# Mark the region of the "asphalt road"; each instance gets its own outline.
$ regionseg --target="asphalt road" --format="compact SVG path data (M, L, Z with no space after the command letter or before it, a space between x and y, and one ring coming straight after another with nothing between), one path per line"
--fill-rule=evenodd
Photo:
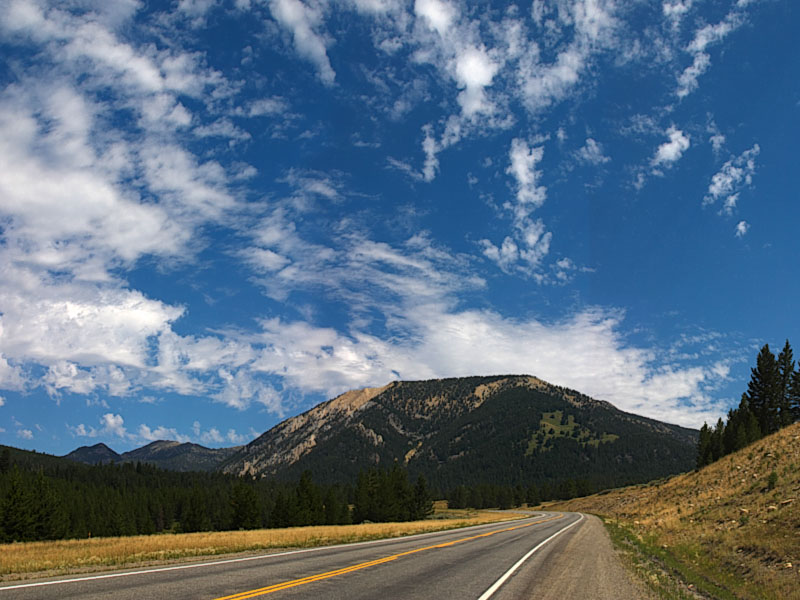
M536 513L533 517L522 520L403 538L202 563L185 564L135 571L126 571L0 586L0 600L81 599L148 600L216 599L241 600L248 598L382 600L431 598L437 600L460 599L502 600L536 597L537 581L563 548L579 554L599 552L594 542L569 543L591 521L576 513ZM571 568L568 561L558 572Z

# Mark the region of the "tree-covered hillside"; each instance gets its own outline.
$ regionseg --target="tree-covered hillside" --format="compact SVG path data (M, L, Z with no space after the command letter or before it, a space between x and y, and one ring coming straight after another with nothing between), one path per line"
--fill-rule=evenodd
M276 427L240 450L225 466L226 471L292 480L308 469L323 482L350 480L363 468L373 465L390 465L396 462L407 466L412 476L423 475L435 489L445 492L462 485L545 486L556 488L565 480L580 481L593 490L653 479L694 468L697 432L620 411L609 404L526 376L482 377L395 383L361 397L358 402L340 396Z
M398 466L388 470L369 470L344 485L316 485L310 472L302 473L296 481L279 483L262 479L244 478L218 473L164 471L143 462L87 466L55 457L0 446L0 542L198 531L249 529L306 525L341 524L368 519L372 521L390 520L399 521L423 518L431 509L431 498L426 482L420 478L413 484L409 482L406 471Z

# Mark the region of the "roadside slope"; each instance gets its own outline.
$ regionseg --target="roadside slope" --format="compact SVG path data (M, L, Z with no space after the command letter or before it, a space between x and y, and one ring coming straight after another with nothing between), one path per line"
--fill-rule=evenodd
M700 470L659 481L578 499L556 505L559 510L591 512L615 520L651 545L662 549L689 571L738 597L751 598L797 598L800 581L800 430L799 423L761 440Z

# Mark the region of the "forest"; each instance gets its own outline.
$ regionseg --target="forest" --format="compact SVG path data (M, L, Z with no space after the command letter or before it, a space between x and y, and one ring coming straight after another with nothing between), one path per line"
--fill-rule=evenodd
M760 439L800 420L800 371L796 367L790 342L786 340L784 347L776 357L767 344L762 347L756 359L756 366L751 368L751 378L737 408L729 410L726 420L719 419L713 428L704 423L700 433L697 450L697 469L701 468Z
M308 471L293 483L239 477L217 473L165 471L144 463L84 465L48 456L5 447L0 452L0 541L5 542L204 531L213 531L356 523L364 521L401 521L422 519L432 511L432 497L423 477L411 485L405 470L396 465L390 468L364 470L353 485L317 485Z

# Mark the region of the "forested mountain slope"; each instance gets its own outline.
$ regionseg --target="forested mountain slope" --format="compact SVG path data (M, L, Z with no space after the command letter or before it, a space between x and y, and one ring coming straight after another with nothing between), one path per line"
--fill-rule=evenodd
M447 490L456 486L486 483L507 485L554 484L569 478L583 482L591 490L643 481L691 469L695 464L697 431L622 412L607 402L595 400L572 390L560 388L529 376L494 376L391 383L385 387L351 391L277 425L241 449L221 466L226 472L295 479L308 468L321 483L353 479L360 469L374 465L388 465L396 461L408 467L411 476L424 475L435 489Z

